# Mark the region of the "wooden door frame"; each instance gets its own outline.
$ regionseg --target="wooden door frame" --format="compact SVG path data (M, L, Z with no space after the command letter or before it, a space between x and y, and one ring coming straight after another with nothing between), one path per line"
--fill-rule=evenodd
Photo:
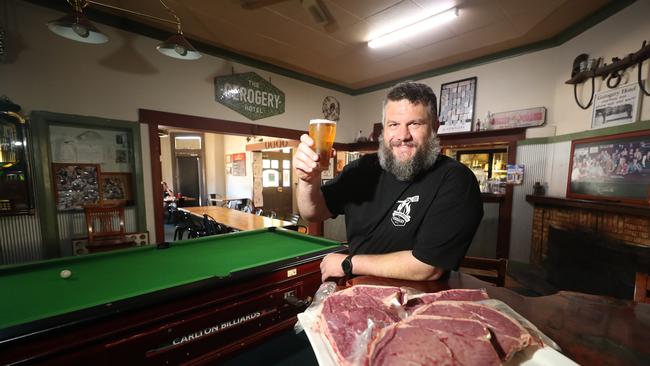
M160 159L160 139L158 133L158 126L174 127L210 133L250 136L265 136L288 139L299 140L300 136L308 131L268 126L204 117L181 114L145 109L138 109L138 121L148 125L152 184L152 201L154 205L155 239L157 243L164 242L163 209L159 198L163 196L161 184L155 184L162 181L161 166L157 163Z

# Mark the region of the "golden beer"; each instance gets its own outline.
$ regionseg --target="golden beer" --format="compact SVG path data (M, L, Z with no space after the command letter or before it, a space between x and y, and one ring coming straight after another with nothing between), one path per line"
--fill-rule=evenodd
M332 148L336 133L336 122L324 119L315 119L310 120L309 131L309 135L314 141L314 150L319 156L319 163L322 169L328 169Z

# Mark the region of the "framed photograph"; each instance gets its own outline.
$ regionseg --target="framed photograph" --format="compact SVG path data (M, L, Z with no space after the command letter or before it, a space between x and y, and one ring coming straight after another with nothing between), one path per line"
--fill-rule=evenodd
M573 198L601 200L641 204L650 204L650 130L639 131L613 135L596 137L572 141L567 190L567 197Z
M474 109L476 93L477 78L474 77L444 84L441 85L439 115L439 123L438 134L472 131L472 125L474 117Z
M97 204L101 201L99 182L100 168L99 164L83 164L53 163L52 168L57 209L61 211L82 210L85 205Z
M233 176L246 176L246 153L238 153L236 154L232 154L232 172L231 172Z
M629 84L613 89L608 89L595 94L592 119L592 129L611 127L636 122L638 119L639 111L640 89L637 82Z
M524 164L507 164L507 168L506 181L507 184L512 184L519 185L523 184L524 172Z
M327 170L323 170L321 173L321 178L324 179L332 179L334 176L334 164L335 166L334 158L330 158L329 166Z
M101 191L101 195L103 203L114 204L126 204L131 203L133 199L131 185L131 173L122 173L104 172L100 174Z

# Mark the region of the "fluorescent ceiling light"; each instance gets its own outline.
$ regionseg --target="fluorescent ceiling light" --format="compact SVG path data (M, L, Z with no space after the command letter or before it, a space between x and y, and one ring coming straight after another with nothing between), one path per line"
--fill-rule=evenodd
M378 48L418 34L450 21L458 16L458 8L455 7L445 11L431 16L415 23L385 34L369 41L367 45L371 48Z
M178 137L174 137L178 140L199 140L202 138L199 136L176 136Z

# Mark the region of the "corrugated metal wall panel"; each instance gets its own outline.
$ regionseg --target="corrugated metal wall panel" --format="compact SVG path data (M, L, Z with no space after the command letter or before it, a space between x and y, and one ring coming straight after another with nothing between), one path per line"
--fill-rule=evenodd
M530 249L532 229L533 206L525 201L525 195L532 194L534 182L546 183L546 162L549 158L548 154L549 145L543 144L537 144L533 145L525 145L517 147L517 163L525 166L523 184L514 186L513 198L512 217L510 244L510 259L528 263L530 260Z
M496 250L498 227L499 207L499 203L483 203L484 215L467 252L467 256L473 256L491 258L496 258Z
M19 216L12 216L0 217L0 265L19 263L44 259L41 238L40 222L37 215L21 215ZM71 238L86 237L86 226L84 212L61 212L57 216L62 256L72 255ZM137 232L135 207L126 207L125 212L125 223L127 232Z
M0 264L10 264L43 259L43 253L41 243L41 236L40 223L37 215L22 215L14 216L0 217Z

